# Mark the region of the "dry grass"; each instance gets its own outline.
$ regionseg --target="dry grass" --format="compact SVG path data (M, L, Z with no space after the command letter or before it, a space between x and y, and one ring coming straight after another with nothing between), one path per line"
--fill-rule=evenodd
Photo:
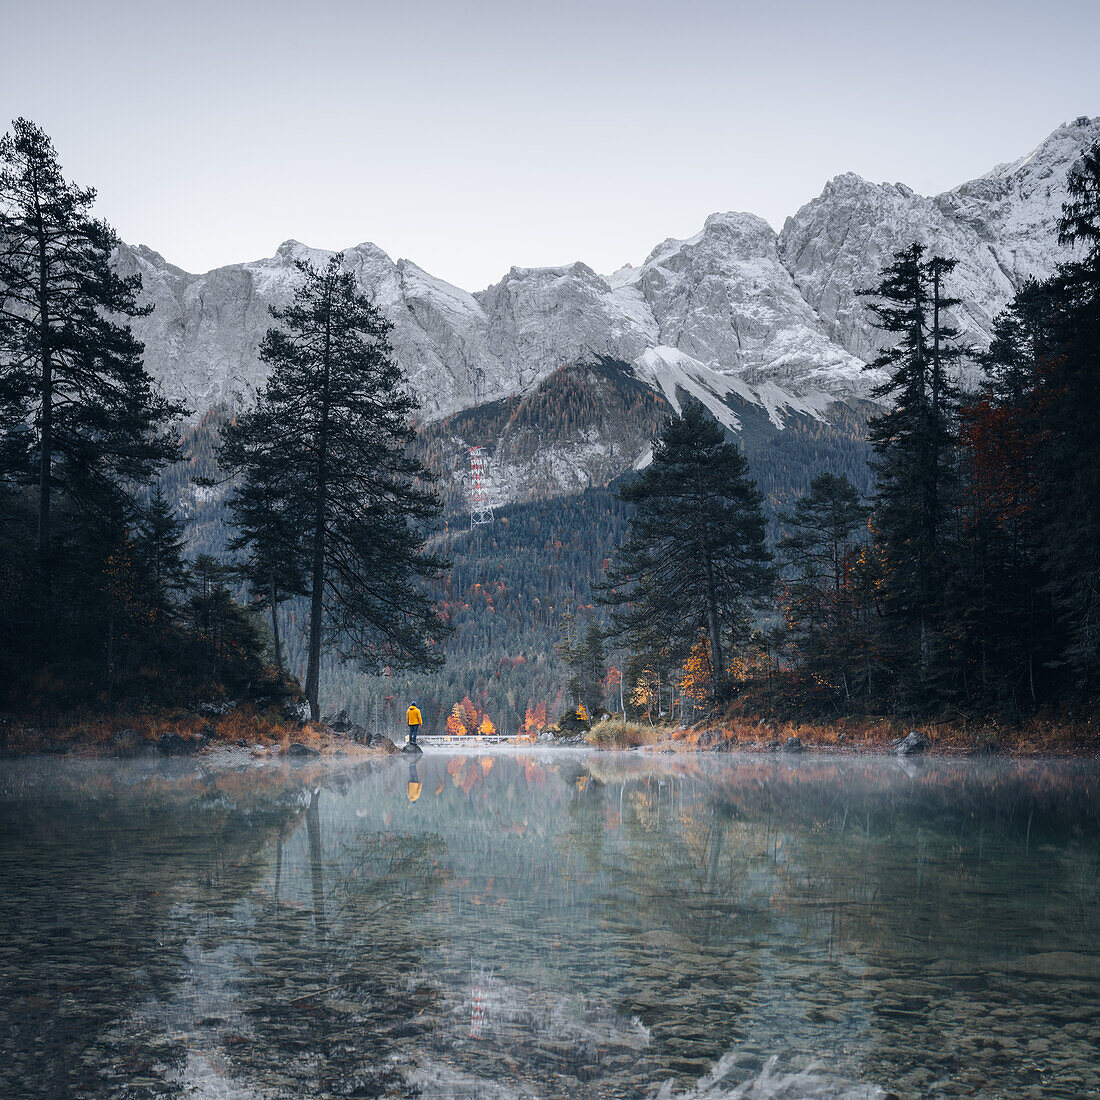
M1095 715L1036 715L1017 724L992 719L970 720L961 716L939 721L918 721L881 717L855 717L826 721L785 721L741 715L687 733L697 742L702 729L713 728L734 748L749 750L770 748L777 742L782 745L791 737L797 737L806 747L820 747L838 751L866 752L885 751L911 731L917 731L927 740L932 751L943 754L967 754L986 751L1019 755L1089 755L1100 751L1100 724Z
M111 751L121 731L129 730L151 745L167 733L175 733L189 740L208 739L211 745L235 745L241 741L248 745L284 749L294 740L322 749L329 739L328 729L318 724L308 723L302 726L272 711L264 711L245 705L222 715L199 714L181 709L105 714L88 711L63 711L58 708L40 708L34 712L0 718L0 746L10 752L33 752L66 747Z
M626 722L616 718L605 720L597 724L589 733L588 740L597 747L611 749L623 749L655 744L660 739L662 732L660 727L640 723Z

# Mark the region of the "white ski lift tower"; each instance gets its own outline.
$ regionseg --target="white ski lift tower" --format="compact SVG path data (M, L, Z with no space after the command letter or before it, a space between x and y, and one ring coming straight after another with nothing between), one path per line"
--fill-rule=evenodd
M470 520L471 528L491 523L494 517L488 490L488 466L482 447L469 447L471 483L471 503Z

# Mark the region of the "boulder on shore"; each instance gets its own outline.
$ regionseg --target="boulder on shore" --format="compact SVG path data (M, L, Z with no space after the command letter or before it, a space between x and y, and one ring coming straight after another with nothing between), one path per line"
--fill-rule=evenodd
M421 755L423 751L418 744L406 743L399 751L404 754L417 755Z
M162 735L156 742L157 751L166 756L178 756L193 755L206 745L206 739L189 739L174 731Z
M319 750L301 743L295 742L289 745L284 751L283 755L300 758L309 758L318 757L321 755Z
M922 753L927 749L928 743L924 737L917 731L910 731L908 735L896 745L895 751L899 755L910 755Z
M796 736L790 736L787 740L783 748L784 753L800 753L804 751L804 746L801 740Z

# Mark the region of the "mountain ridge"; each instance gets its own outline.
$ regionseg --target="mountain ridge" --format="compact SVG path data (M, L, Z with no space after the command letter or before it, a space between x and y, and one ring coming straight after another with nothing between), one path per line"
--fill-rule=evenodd
M883 343L858 292L873 283L893 252L915 240L959 258L953 290L963 300L954 320L975 346L987 344L993 319L1027 278L1047 276L1067 254L1054 235L1068 174L1085 149L1100 140L1100 119L1081 119L1057 128L1029 153L937 196L923 196L902 184L872 184L853 173L841 173L790 217L778 233L757 214L732 212L711 214L695 236L659 242L642 263L603 276L581 260L555 267L513 267L494 284L472 293L440 279L407 258L395 260L369 241L345 249L344 265L393 323L392 341L427 422L443 421L461 411L530 392L565 367L610 361L629 365L636 377L676 407L679 393L692 394L736 435L745 404L757 404L780 431L790 417L828 418L831 404L866 401L873 379L863 369ZM256 351L270 320L269 306L284 304L301 278L296 261L323 262L334 253L287 239L271 256L194 275L180 269L148 246L119 245L117 265L124 274L141 273L144 297L155 309L133 323L152 374L170 396L183 400L197 415L214 406L246 403L266 375ZM649 440L638 439L630 463L637 460Z

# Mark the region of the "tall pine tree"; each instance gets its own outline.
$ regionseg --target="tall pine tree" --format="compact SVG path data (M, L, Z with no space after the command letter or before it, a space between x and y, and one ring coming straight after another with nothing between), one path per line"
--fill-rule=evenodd
M600 587L600 601L614 608L610 636L624 638L633 650L652 644L655 637L666 641L678 665L702 635L706 636L717 691L723 690L731 649L746 640L751 627L753 606L771 591L773 574L766 544L762 499L749 476L747 461L736 447L725 440L723 428L692 403L680 416L670 417L654 447L652 464L619 491L619 498L635 506L626 540L618 547L605 584Z
M868 434L876 456L872 464L877 479L874 501L874 523L885 567L883 580L888 612L902 632L897 636L896 657L902 687L913 698L927 699L927 686L943 656L939 638L942 626L940 602L955 509L957 388L952 370L965 353L949 320L949 311L958 301L946 293L945 282L956 262L936 255L926 261L922 245L916 244L895 254L878 287L865 292L879 328L897 338L867 368L885 372L885 379L873 389L874 396L891 400L892 408L871 420Z
M260 356L272 371L254 409L229 428L222 456L226 467L244 476L245 497L238 496L234 510L247 544L255 546L259 533L246 513L250 487L268 483L287 523L284 546L300 548L299 560L309 580L310 614L305 690L313 718L319 717L320 664L326 642L366 671L439 667L444 658L438 643L446 631L423 584L447 565L424 551L425 528L441 509L425 467L407 453L415 405L389 343L390 324L358 288L337 254L321 269L302 261L298 266L304 280L288 307L271 311L278 324L267 331Z
M1100 689L1100 449L1097 445L1097 425L1100 421L1100 145L1093 147L1066 183L1069 196L1059 226L1059 242L1077 249L1079 258L1062 265L1050 285L1058 301L1052 353L1043 365L1044 393L1040 414L1043 491L1046 502L1041 540L1044 559L1059 616L1069 636L1065 656L1074 672L1077 690L1088 696Z
M50 139L38 126L20 117L0 142L0 424L9 435L17 427L29 423L33 433L22 435L22 476L34 479L37 495L37 552L39 572L48 607L53 569L52 510L56 494L65 494L80 507L100 506L106 497L125 496L175 452L165 427L181 410L157 392L143 366L141 345L133 336L126 320L144 312L137 301L141 278L120 279L109 262L118 239L110 227L90 215L95 191L66 182Z

